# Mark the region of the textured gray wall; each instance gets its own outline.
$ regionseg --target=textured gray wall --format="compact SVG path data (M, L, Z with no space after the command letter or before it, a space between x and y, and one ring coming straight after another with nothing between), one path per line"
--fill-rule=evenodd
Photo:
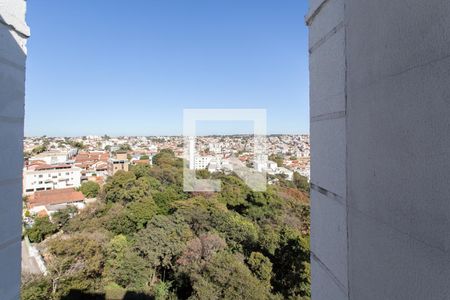
M346 176L346 82L344 9L344 0L330 0L325 2L316 0L310 0L310 12L306 19L310 30L309 42L310 62L310 105L311 123L310 127L311 135L311 181L312 185L311 194L311 239L312 289L313 299L331 299L335 300L348 299L348 279L347 204L346 189L347 185Z
M21 195L23 155L22 149L24 113L26 41L30 31L25 22L25 14L26 2L22 0L0 0L0 300L19 299L21 257L20 244L21 238L21 210L22 206Z
M312 159L312 248L313 300L330 299L370 300L375 299L450 299L450 2L435 0L377 0L311 0L307 22L310 27L311 127Z

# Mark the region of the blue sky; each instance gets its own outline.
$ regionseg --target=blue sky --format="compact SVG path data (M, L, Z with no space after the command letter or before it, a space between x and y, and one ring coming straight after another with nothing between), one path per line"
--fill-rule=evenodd
M123 135L176 135L182 133L183 108L267 108L268 133L307 133L309 129L307 29L303 21L307 10L307 1L301 0L157 0L131 0L127 1L85 0L70 1L52 0L29 0L27 20L32 32L28 45L25 135L70 136L96 134ZM210 126L202 129L204 134L241 132L240 124L226 128Z

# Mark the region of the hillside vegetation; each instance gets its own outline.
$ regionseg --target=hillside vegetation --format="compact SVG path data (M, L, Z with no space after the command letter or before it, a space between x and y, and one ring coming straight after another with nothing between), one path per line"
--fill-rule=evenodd
M267 192L253 192L235 175L200 173L200 177L210 177L222 180L222 191L217 193L185 193L182 189L182 160L175 157L171 151L164 150L155 156L153 166L136 166L128 172L119 172L109 178L99 193L97 203L88 207L71 218L57 223L57 234L50 235L40 243L49 271L48 276L26 278L23 283L22 299L75 299L74 295L103 294L108 299L121 299L126 295L136 295L144 299L310 299L309 232L309 191L305 179L296 175L294 182L289 182L279 178L278 184L269 186Z

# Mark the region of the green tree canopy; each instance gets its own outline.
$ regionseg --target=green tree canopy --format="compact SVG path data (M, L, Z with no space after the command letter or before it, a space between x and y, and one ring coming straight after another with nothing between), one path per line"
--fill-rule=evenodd
M103 276L106 283L117 283L120 287L128 289L144 289L150 280L152 274L150 269L146 265L145 260L141 257L131 248L131 244L124 235L117 235L108 243L106 251L107 251L105 269Z
M191 299L233 299L258 300L269 299L270 294L267 286L256 278L242 261L234 255L226 252L222 252L216 254L212 260L206 265L200 274L192 274L193 288L193 294Z
M96 198L100 190L100 187L98 183L91 181L86 181L81 184L80 190L86 198Z
M30 241L34 243L38 243L42 241L48 236L56 232L57 230L57 225L53 224L48 217L37 217L32 227L28 229L27 229L26 233L28 236Z

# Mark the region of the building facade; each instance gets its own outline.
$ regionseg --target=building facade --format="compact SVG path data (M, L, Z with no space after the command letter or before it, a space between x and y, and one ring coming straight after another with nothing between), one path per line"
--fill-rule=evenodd
M435 300L450 299L450 199L450 134L450 2L435 0L396 1L392 0L310 0L310 10L306 19L309 27L311 142L311 231L312 299L391 300Z
M213 156L196 156L194 160L194 169L196 170L200 170L207 169L209 165L213 158Z
M124 171L129 171L129 161L127 158L127 154L125 153L117 153L114 157L109 159L108 162L108 176L112 176L116 173L121 170Z
M25 21L26 1L22 0L0 0L0 167L0 254L0 298L5 300L20 299L21 247L22 183L24 110L26 53L26 44L30 31Z
M81 168L70 165L62 164L64 165L36 165L24 168L23 175L23 194L28 195L32 194L35 192L49 190L72 188L78 188L81 184Z

